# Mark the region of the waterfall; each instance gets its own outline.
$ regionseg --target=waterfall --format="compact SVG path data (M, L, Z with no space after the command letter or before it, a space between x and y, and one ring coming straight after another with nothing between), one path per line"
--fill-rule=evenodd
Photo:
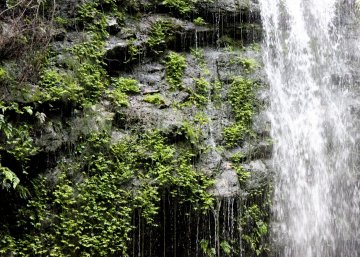
M359 106L359 101L356 97L356 82L353 65L355 57L352 52L357 46L349 47L347 25L350 21L344 22L344 8L354 12L355 4L350 1L321 0L260 0L261 12L264 30L264 61L270 87L270 106L268 111L272 125L271 134L274 142L273 162L276 173L273 201L272 235L274 248L278 257L360 257L360 199L359 186L360 182L359 163L359 121L355 111Z

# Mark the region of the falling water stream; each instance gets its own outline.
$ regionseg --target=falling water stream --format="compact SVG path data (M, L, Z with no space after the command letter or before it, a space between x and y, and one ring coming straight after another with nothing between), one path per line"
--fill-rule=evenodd
M272 230L276 255L282 257L360 257L360 223L359 188L360 180L358 151L359 135L358 115L355 110L359 100L356 96L358 90L352 71L360 68L360 62L357 61L358 68L354 67L354 58L347 42L348 31L343 21L345 1L349 8L355 8L355 4L348 4L352 1L321 0L260 0L261 12L265 35L264 46L264 62L271 89L269 114L272 125L272 136L274 143L273 163L277 174L274 189Z

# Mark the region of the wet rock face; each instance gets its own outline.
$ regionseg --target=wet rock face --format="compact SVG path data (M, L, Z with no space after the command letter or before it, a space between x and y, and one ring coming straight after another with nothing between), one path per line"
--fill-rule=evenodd
M225 49L205 48L201 67L192 53L185 53L187 67L182 81L183 89L171 89L166 79L166 73L165 62L148 58L141 60L142 64L133 66L131 73L120 71L119 76L131 76L139 81L141 93L130 97L130 106L125 110L126 122L127 126L125 130L135 126L145 129L156 129L161 131L175 142L180 140L175 134L181 130L184 123L193 123L196 115L200 113L206 116L207 122L201 126L201 143L204 150L198 157L195 165L198 170L215 178L215 184L211 192L217 197L234 197L244 192L238 181L238 175L231 160L233 155L238 154L244 156L243 160L250 164L245 166L253 175L255 181L258 176L262 177L269 165L261 166L262 160L266 160L271 157L272 145L269 135L270 124L265 112L259 112L253 119L253 130L256 135L256 140L245 142L239 147L232 149L224 149L223 132L224 128L232 124L234 119L231 106L228 100L228 92L234 76L243 76L254 81L264 81L264 75L261 69L261 54L256 47L249 46L242 50L229 51ZM217 93L213 87L209 92L208 103L202 106L198 106L194 104L186 105L191 98L194 87L194 78L203 77L212 85L215 81L222 82L222 87ZM159 106L144 102L144 96L159 94L163 97L165 105ZM262 87L257 93L257 97L261 106L265 106L267 101L266 87ZM243 60L250 60L256 64L255 68L250 70L243 66ZM252 166L256 164L263 169L260 173ZM218 101L213 100L214 96L219 97ZM204 75L204 66L207 70ZM181 107L183 103L187 107Z
M269 137L269 122L264 111L268 98L260 48L261 30L257 0L239 0L197 1L193 11L187 14L180 14L164 4L162 0L131 0L125 1L116 1L118 5L135 3L131 10L126 10L123 17L117 21L116 14L102 9L106 40L101 37L99 47L91 50L105 54L94 62L93 58L74 57L72 50L74 46L83 45L82 51L89 50L84 43L93 42L93 31L87 31L82 23L77 27L65 26L51 43L51 74L56 76L47 80L48 85L36 83L30 85L29 98L48 86L55 91L81 84L79 98L87 98L83 103L77 100L77 87L54 101L37 102L30 106L40 115L31 121L34 126L34 146L40 150L29 162L30 169L46 175L51 185L56 185L59 175L67 164L77 187L85 179L77 169L77 162L88 169L89 158L83 158L81 152L91 148L92 141L87 139L93 135L106 136L106 146L131 142L129 153L151 162L146 153L169 147L174 154L169 165L174 179L180 174L172 163L183 157L194 176L205 178L200 182L194 177L189 184L207 188L216 202L206 214L199 214L198 200L185 202L172 195L168 188L158 190L160 198L151 200L158 209L155 226L147 227L137 206L131 215L134 228L128 245L139 246L129 250L132 256L205 256L213 254L203 252L199 242L208 240L210 252L217 247L217 256L238 255L243 249L238 249L242 236L241 224L246 223L240 219L248 202L249 189L263 187L271 173L271 161L272 143ZM236 107L232 103L229 95L236 76L253 82L256 91L253 109L252 126L244 137L235 125L240 122L235 116ZM186 64L178 81L171 85L169 77L169 57L173 53L179 59L184 58ZM61 0L61 9L69 17L76 15L75 9L80 0ZM165 141L157 146L158 141L151 141L158 149L152 150L153 145L142 143L142 138L152 133ZM116 82L121 79L135 80L135 90L122 89ZM148 173L148 163L142 162L131 168L132 173ZM18 162L1 153L2 163L9 162L9 167L21 171ZM228 144L224 131L235 127L235 145ZM131 189L134 193L143 186L139 179L134 179L126 190ZM231 254L227 254L219 245L224 242L235 242ZM155 174L143 179L148 183L156 185L158 178ZM95 157L108 150L92 150ZM0 68L9 65L5 60L1 60ZM54 82L56 78L64 75L66 79ZM89 91L97 89L93 96L88 95ZM146 157L141 157L140 145ZM90 69L81 71L79 66ZM79 76L72 85L74 76ZM212 180L214 184L209 189Z
M229 39L247 44L261 41L261 24L257 1L247 1L227 0L225 1L202 1L198 2L192 17L199 17L204 20L204 24L198 24L188 19L175 18L166 12L161 14L156 13L157 9L153 9L155 13L151 13L138 19L130 19L125 21L124 29L120 29L116 21L113 17L108 17L107 22L107 28L112 36L108 39L106 47L107 52L104 58L110 72L115 72L128 69L128 65L121 65L125 62L129 64L139 63L139 59L147 58L152 55L152 47L149 41L153 37L152 32L155 24L159 22L166 22L172 27L167 31L164 30L165 36L162 43L166 49L177 51L188 51L192 48L197 47L215 47L226 46ZM136 48L137 53L134 57L131 52Z
M242 11L243 12L251 12L256 13L260 11L259 6L259 4L257 0L248 0L244 1L238 0L225 0L209 1L203 0L198 2L198 5L205 9L209 12L226 12L228 15L238 13Z
M212 194L217 197L233 197L240 194L240 186L238 180L238 176L235 170L231 169L230 170L228 166L226 166L230 164L225 164L224 171L216 178L214 187L211 191Z

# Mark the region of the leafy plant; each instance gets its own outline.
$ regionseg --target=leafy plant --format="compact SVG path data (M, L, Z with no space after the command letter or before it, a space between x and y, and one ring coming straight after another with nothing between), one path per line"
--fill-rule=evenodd
M225 240L220 243L220 247L225 254L225 255L229 256L231 254L232 248L230 244L226 241Z
M177 27L169 20L158 20L151 26L148 40L146 42L147 45L153 54L157 55L164 52L167 48L168 44L173 40L173 33L176 31Z
M133 228L132 218L135 211L141 214L141 219L148 224L156 225L156 215L159 210L160 195L166 193L179 200L180 204L191 203L195 211L208 211L213 202L213 198L206 190L214 183L207 177L194 169L190 159L194 156L191 152L185 151L178 155L174 146L168 142L158 131L154 131L125 138L121 141L110 145L110 137L104 133L93 134L87 137L76 147L73 158L59 165L55 185L50 186L53 182L53 178L41 176L34 181L34 194L28 204L19 213L17 218L22 221L17 224L28 231L20 236L8 237L0 241L0 252L4 253L9 250L19 256L39 255L48 256L73 256L75 253L80 256L126 256Z
M185 57L179 54L174 52L170 52L167 56L165 65L166 69L166 79L172 88L177 89L181 88L182 86L182 81L184 74L187 65Z
M224 129L223 134L227 147L232 147L243 141L245 137L252 134L251 128L252 122L252 118L254 114L256 105L255 90L257 84L253 81L245 79L241 77L235 77L231 85L230 89L228 93L228 98L232 108L235 118L235 122L233 125L229 126Z
M20 180L16 174L8 168L0 165L0 184L3 189L8 189L12 187L14 190L20 182Z
M194 79L194 84L195 90L191 92L191 97L190 95L189 101L199 106L202 106L208 103L210 95L209 93L210 91L210 86L209 82L205 79L204 78L200 78L198 79Z
M192 10L193 6L193 0L164 0L163 3L165 5L175 9L175 10L181 14L186 14L190 12Z
M135 38L128 40L128 54L129 56L125 62L126 63L133 62L131 61L137 60L142 53L141 47L135 44Z
M6 72L4 68L0 67L0 79L1 81L4 77L5 79L6 73Z
M113 78L112 80L112 84L111 84L113 88L112 90L107 92L110 97L116 105L120 107L124 107L128 106L128 94L136 94L140 92L140 89L138 85L138 81L134 79L128 78L120 77L118 78Z
M256 60L251 58L239 58L238 62L243 68L245 72L246 73L250 73L254 71L258 66L258 64Z
M191 54L195 59L198 63L201 68L206 68L205 57L205 53L203 49L197 48L198 49L192 48L191 50Z
M193 20L195 21L193 21L195 25L199 26L203 26L207 24L203 18L201 17L197 17L197 18Z
M204 254L208 257L214 257L216 256L216 252L215 248L210 247L209 241L208 240L202 239L200 242L200 247Z

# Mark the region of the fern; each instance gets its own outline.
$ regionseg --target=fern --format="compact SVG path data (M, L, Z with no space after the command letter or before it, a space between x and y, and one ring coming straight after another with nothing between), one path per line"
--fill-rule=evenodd
M11 187L15 189L19 183L20 181L20 180L15 173L8 168L0 165L0 176L2 179L1 186L4 188L8 189Z

